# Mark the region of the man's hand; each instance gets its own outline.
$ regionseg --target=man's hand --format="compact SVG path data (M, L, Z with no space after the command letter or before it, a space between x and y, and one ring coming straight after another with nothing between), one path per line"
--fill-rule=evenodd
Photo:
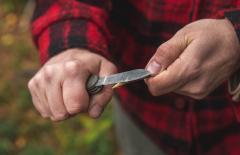
M228 78L236 69L240 67L240 57L239 42L235 31L231 23L226 19L219 20L209 19L205 19L187 25L178 32L169 40L158 48L156 52L149 62L146 69L157 75L145 81L151 93L155 96L161 95L166 93L173 92L194 98L195 99L201 99L205 97Z
M94 118L99 117L103 110L106 104L111 99L113 92L111 87L105 87L100 93L90 97L86 89L86 83L90 75L93 74L101 76L112 74L116 72L116 67L110 62L101 56L82 49L69 49L50 59L38 72L33 78L29 81L28 86L31 93L33 102L35 107L45 119L49 117L53 120L58 121L66 119L71 116L75 115L82 112L88 112L90 116Z

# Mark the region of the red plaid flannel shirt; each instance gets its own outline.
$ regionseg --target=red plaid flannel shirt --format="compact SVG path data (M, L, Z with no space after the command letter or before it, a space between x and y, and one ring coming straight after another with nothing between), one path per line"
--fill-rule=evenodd
M167 40L185 25L193 21L204 18L222 18L226 17L234 24L238 36L240 36L240 4L240 0L130 0L37 0L36 7L32 22L32 33L39 51L42 64L49 58L66 49L75 47L86 48L92 51L103 55L111 60L118 66L120 71L144 67L159 45ZM228 94L225 85L220 86L205 99L198 101L182 96L170 93L170 94L152 98L143 82L138 82L120 89L119 88L118 93L122 103L122 106L131 117L148 136L163 150L168 154L173 155L185 155L189 154L198 155L240 155L240 103L234 103Z

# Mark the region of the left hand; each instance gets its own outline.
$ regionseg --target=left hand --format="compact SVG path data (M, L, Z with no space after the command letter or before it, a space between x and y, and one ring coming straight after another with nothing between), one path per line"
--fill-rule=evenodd
M205 97L217 87L230 77L232 73L240 67L240 53L239 42L235 31L231 23L226 19L217 20L215 19L204 19L192 23L186 26L176 33L170 40L159 46L156 52L145 68L157 76L155 76L145 80L151 93L156 96L172 92L191 97L195 99L202 99Z

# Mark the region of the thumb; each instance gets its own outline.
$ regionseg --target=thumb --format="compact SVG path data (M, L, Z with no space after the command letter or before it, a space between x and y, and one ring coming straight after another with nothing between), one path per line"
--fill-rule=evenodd
M161 72L167 68L169 66L177 59L187 46L187 42L184 36L184 34L179 34L177 33L176 35L171 38L171 39L159 46L159 47L156 52L147 64L146 69L154 75L155 75Z

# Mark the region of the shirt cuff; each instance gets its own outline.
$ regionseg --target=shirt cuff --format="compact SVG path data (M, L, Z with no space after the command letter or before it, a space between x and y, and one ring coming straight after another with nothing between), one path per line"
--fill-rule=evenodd
M228 81L228 88L229 92L232 96L232 100L237 102L240 101L240 70L239 70L233 74ZM240 41L240 9L233 9L235 10L230 10L224 11L224 15L233 25L235 29L238 38Z
M35 41L39 51L41 63L44 64L48 59L57 54L67 49L74 48L84 48L96 53L97 53L109 59L110 59L110 54L109 56L108 48L109 36L102 31L96 24L90 21L82 19L82 20L77 19L73 19L71 20L61 21L53 24L51 25L41 33Z

